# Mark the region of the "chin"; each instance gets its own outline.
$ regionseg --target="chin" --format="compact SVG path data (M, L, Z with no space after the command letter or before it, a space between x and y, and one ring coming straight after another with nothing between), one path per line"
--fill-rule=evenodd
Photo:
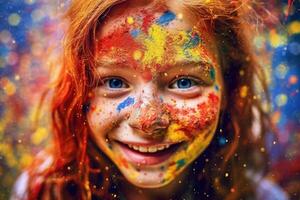
M165 186L166 186L172 182L172 180L166 181L163 182L163 183L151 180L129 180L127 179L130 183L137 187L147 189L152 189L161 188Z
M130 171L127 170L122 172L122 169L121 171L127 181L133 185L140 188L160 188L165 186L171 183L173 179L165 180L163 179L164 175L163 173L160 177L159 179L158 175L160 173L153 171L155 172L143 171L144 170L138 171L140 172L134 170L134 172ZM134 174L136 174L136 176L131 176Z

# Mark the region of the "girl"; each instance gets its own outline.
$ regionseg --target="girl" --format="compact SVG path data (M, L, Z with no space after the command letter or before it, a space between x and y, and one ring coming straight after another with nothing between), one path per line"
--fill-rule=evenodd
M253 12L248 1L213 1L171 0L161 1L139 0L74 0L71 4L66 16L69 24L63 46L62 68L54 87L52 100L50 104L53 130L53 146L39 154L30 169L23 173L16 184L12 199L204 199L252 199L266 194L266 190L257 190L256 185L267 169L267 155L264 139L268 120L254 91L253 85L254 77L258 78L265 90L266 84L262 71L249 44L250 27L244 19Z

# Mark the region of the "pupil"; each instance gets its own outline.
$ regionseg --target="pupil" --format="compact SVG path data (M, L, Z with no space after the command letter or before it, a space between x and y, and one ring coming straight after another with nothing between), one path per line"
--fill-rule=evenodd
M113 79L109 80L109 86L112 88L121 88L123 83L122 80L118 79Z
M190 88L191 86L191 80L187 79L182 79L178 80L177 84L178 88Z

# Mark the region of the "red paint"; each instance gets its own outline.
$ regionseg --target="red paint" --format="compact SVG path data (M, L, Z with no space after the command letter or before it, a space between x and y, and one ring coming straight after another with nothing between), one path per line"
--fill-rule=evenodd
M143 17L142 30L143 32L147 33L149 28L153 23L155 18L153 14L148 14L148 13Z
M170 116L172 120L180 125L182 130L183 130L190 138L192 133L198 130L202 130L209 126L210 125L216 120L219 108L218 106L219 102L219 98L216 94L210 93L208 97L208 101L206 102L201 103L197 105L197 108L190 108L182 109L178 108L174 105L166 105L166 107L170 114Z
M127 25L124 25L117 29L111 34L99 40L97 47L97 56L101 58L102 55L105 56L111 57L112 59L116 60L117 63L123 63L130 67L137 68L138 62L133 58L133 54L135 50L139 49L143 49L142 45L137 43L134 39L129 33L130 29Z
M146 71L142 73L142 78L147 82L151 81L153 77L151 72L148 68Z

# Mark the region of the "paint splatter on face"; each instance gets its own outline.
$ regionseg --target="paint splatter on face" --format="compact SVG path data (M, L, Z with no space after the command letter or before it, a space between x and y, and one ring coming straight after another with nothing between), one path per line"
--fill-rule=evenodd
M99 147L117 166L128 181L140 187L160 187L169 183L189 165L192 161L196 159L209 144L213 137L219 118L222 87L221 75L214 48L214 41L204 29L188 20L184 15L162 6L155 7L143 6L138 9L130 9L125 13L120 12L122 5L120 9L116 8L102 26L97 44L97 53L98 71L103 83L94 89L88 113L88 121L95 141Z

